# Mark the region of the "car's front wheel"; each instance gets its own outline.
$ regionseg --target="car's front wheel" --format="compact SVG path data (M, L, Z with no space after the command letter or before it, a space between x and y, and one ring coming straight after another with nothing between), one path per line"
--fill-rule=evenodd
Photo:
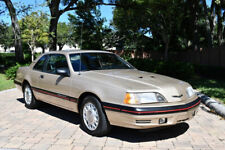
M88 96L86 97L85 97L81 105L80 111L81 123L82 126L85 131L90 134L96 136L101 136L105 135L109 132L110 128L110 125L100 103L96 97L92 96Z
M33 94L33 92L29 84L26 84L24 87L23 93L25 102L25 106L30 109L36 108L37 107L37 103L38 103L36 99Z

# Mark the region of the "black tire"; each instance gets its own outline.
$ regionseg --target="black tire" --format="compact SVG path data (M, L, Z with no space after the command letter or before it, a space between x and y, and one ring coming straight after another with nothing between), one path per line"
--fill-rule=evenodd
M30 86L27 82L24 86L23 93L23 94L25 105L27 108L32 109L37 108L38 105L38 101L36 99ZM27 95L25 95L29 93L30 90L30 96L28 101L28 99Z
M111 127L106 116L102 107L100 103L96 97L92 96L88 96L84 98L81 105L80 110L81 126L88 134L96 136L103 136L110 132ZM96 129L92 130L90 130L87 124L84 119L84 114L83 114L85 110L84 109L85 106L89 105L92 104L96 109L99 117L98 121L98 125L97 125Z

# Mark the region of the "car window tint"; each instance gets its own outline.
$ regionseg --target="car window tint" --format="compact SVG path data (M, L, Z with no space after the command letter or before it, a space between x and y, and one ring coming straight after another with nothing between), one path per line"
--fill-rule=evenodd
M60 54L53 54L52 56L51 54L48 60L46 65L45 72L50 73L56 74L56 70L59 68L64 68L68 69L67 60L66 62L66 57L64 55Z
M106 69L125 69L129 68L128 64L126 64L119 59L120 58L113 54L102 54L97 56L99 56L99 61L101 62L101 66L103 70Z
M81 71L97 70L116 69L134 69L134 67L128 63L123 60L121 58L114 54L108 53L83 53L79 54L70 54L70 60L74 71L79 71L81 67ZM80 63L81 61L81 65Z
M119 57L114 54L102 53L82 53L81 55L81 59L82 61L81 66L84 66L80 69L83 71L92 70L97 70L114 69L131 69L132 67L127 63L123 61Z
M80 54L71 54L70 56L70 60L74 71L79 71L80 66L81 68L80 63Z
M41 71L43 71L44 65L46 60L48 56L49 55L45 55L41 57L35 65L33 69Z
M99 60L99 56L95 53L83 53L85 54L81 54L82 65L85 67L81 68L81 70L97 70L101 69L101 66Z

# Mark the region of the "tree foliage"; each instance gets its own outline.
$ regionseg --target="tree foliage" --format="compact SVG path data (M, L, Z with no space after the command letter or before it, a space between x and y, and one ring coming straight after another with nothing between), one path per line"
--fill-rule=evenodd
M32 62L34 59L34 50L35 46L45 48L45 44L46 46L48 43L48 21L49 23L47 15L41 12L34 12L29 15L25 17L20 21L20 25L22 30L22 37L24 42L27 42L31 51L32 57Z
M14 40L13 31L12 27L7 25L8 24L2 23L0 23L0 34L1 32L0 37L0 44L4 49L6 52L6 49L10 48L14 46Z
M14 40L15 50L16 60L19 62L23 62L24 60L23 51L21 41L21 36L20 27L19 27L17 18L16 9L14 7L13 2L12 4L11 0L0 0L4 2L9 12L11 19L11 21L13 29L14 35Z
M168 56L168 50L170 46L170 42L171 43L178 38L176 35L177 33L181 33L182 27L182 23L184 16L183 7L185 2L178 0L139 0L135 1L129 1L134 5L128 9L121 8L119 7L114 10L114 17L113 19L115 27L123 34L131 40L129 45L133 45L133 49L140 49L140 46L145 44L154 45L156 42L158 46L163 45L165 54L165 60ZM149 48L153 47L149 47L143 46L144 49Z
M71 25L69 25L64 22L59 22L58 25L57 29L57 33L58 37L57 44L59 46L59 50L62 50L64 46L64 45L69 44L71 35L71 30L73 29L69 26Z
M117 5L121 5L119 0L109 0L106 2L103 0L46 0L47 3L49 8L51 17L50 20L49 33L51 33L50 36L50 50L56 50L57 40L57 27L58 21L61 15L65 13L65 12L77 10L87 10L93 8L97 7L95 6L106 5L112 5L116 6Z
M36 21L36 24L43 24L41 25L36 25L35 29L43 38L34 38L35 40L26 41L32 48L35 46L42 47L43 52L50 42L50 50L56 50L56 45L58 45L61 50L64 45L69 43L75 46L80 45L78 46L84 49L106 49L112 47L116 47L120 49L142 51L157 50L164 51L164 58L168 60L168 52L172 51L190 49L197 50L201 48L221 46L225 44L225 28L224 24L225 20L225 0L214 0L209 4L207 6L207 0L123 0L46 0L50 13L50 21L40 22ZM111 5L115 6L112 24L114 26L109 28L104 26L104 19L102 18L98 9L100 5ZM14 32L16 45L19 45L20 35L20 27L16 24L17 20L16 11L10 0L0 0L4 2L9 10L12 21L12 28ZM58 23L60 16L68 11L72 11L69 17L70 24L62 23ZM23 38L28 39L28 37L32 37L31 30L27 31L23 27ZM28 6L17 10L18 13L22 9L25 13L28 8ZM46 28L48 28L48 34L50 38L46 38ZM45 33L43 34L37 29L39 29ZM0 14L5 11L0 10Z
M211 6L207 6L206 0L137 0L132 0L130 1L125 1L130 7L126 8L120 7L115 7L113 19L113 24L117 30L118 34L126 39L123 43L124 49L130 45L130 49L142 50L143 47L145 50L150 50L154 49L161 50L163 47L164 51L165 59L168 59L168 51L171 50L194 49L196 50L202 47L210 47L219 46L224 44L225 33L223 24L225 20L225 15L224 11L225 1L223 0L212 0ZM139 47L140 44L145 46ZM143 42L149 40L149 42ZM147 40L146 36L149 37Z
M74 46L77 43L81 49L103 49L103 41L106 29L103 24L104 24L105 19L100 17L102 16L101 15L99 10L95 8L87 10L79 9L81 10L76 10L75 15L69 14L69 18L71 25L72 29L71 41Z

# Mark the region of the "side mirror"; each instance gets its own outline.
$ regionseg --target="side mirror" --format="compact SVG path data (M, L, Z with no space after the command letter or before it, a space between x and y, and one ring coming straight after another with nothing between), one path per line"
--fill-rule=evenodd
M62 76L69 77L70 75L69 70L66 68L57 68L56 71L57 74Z

